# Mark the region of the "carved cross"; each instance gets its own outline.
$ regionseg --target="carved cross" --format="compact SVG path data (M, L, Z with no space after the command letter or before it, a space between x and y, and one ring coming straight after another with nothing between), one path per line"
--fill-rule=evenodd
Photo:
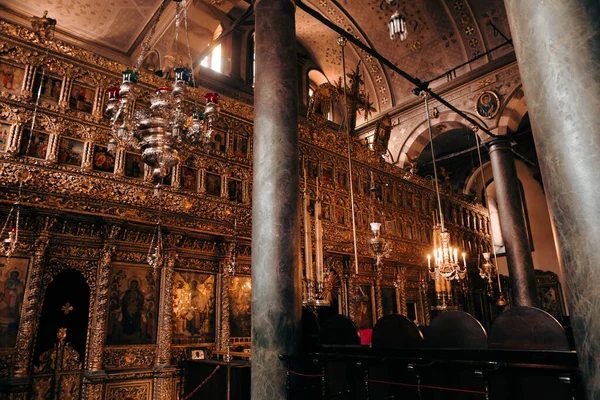
M69 302L66 302L61 308L65 315L68 315L74 308L75 307L71 306Z

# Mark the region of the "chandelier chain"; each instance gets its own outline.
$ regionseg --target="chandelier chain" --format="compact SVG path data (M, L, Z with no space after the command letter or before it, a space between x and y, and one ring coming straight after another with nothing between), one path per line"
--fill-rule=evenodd
M432 130L430 116L428 100L428 94L423 91L422 94L424 98L426 111L426 117L428 126L428 130L430 142L430 146L434 176L439 215L442 233L445 229L444 222L442 211L441 199L438 180L436 161L434 151L434 147Z
M138 71L150 49L150 43L153 38L155 34L157 25L167 5L171 0L164 0L161 4L156 14L152 23L152 27L149 34L143 42L141 46L142 50L139 56L133 69L134 71Z

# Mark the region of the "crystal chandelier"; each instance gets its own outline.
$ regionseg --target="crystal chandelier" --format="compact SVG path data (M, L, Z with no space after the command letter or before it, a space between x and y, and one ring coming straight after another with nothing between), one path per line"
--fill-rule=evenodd
M143 162L151 168L156 178L163 178L172 166L180 162L179 151L183 145L189 146L209 142L219 115L218 93L209 93L205 95L206 104L202 113L194 103L194 110L189 114L184 111L183 95L192 78L192 86L196 88L187 24L187 11L186 0L174 0L176 4L175 31L175 41L177 41L182 14L187 42L187 46L191 69L182 66L174 69L174 81L171 87L161 87L156 89L150 100L150 108L134 111L133 107L135 100L134 88L139 78L138 70L150 47L149 43L153 35L164 4L147 39L142 46L142 52L135 67L123 72L123 80L120 88L113 87L107 90L109 99L106 110L112 117L112 138L109 144L109 151L113 151L118 147L130 147L141 151Z
M450 234L445 227L441 201L433 141L428 101L428 96L426 92L421 92L424 98L427 123L428 127L433 169L440 224L434 226L432 238L433 244L433 255L427 254L428 269L431 279L435 280L439 276L449 281L463 279L465 278L467 273L466 256L465 252L459 252L459 248L451 246L450 239ZM458 253L462 254L462 260L459 260Z

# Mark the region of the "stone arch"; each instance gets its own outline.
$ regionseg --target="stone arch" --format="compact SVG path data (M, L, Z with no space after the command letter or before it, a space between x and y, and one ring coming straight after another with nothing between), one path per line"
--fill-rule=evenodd
M397 163L400 167L404 167L408 165L409 157L414 158L418 157L429 142L429 136L427 120L423 118L423 121L414 128L402 145L398 157ZM470 129L471 124L465 119L459 115L451 111L447 111L439 114L438 118L432 118L431 123L433 130L432 134L433 138L438 136L449 130L460 128L465 128ZM489 126L478 117L470 113L465 112L471 117L487 128ZM484 132L477 131L482 141L489 137ZM434 129L442 125L445 129Z
M507 97L507 102L498 114L497 118L498 134L505 135L510 132L515 132L528 110L525 95L521 84Z

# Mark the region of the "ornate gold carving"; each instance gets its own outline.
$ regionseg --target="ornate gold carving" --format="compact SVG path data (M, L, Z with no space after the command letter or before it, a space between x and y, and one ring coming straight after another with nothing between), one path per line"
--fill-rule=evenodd
M159 310L159 321L157 337L157 345L158 343L156 362L157 366L170 364L171 359L171 345L173 329L172 323L173 313L173 270L178 255L174 252L170 252L167 257L166 263L161 269L162 278L161 293L161 300Z
M98 262L96 288L96 294L93 306L90 335L88 363L90 370L95 371L102 369L102 359L101 359L106 333L106 322L108 310L109 282L109 276L112 259L116 249L114 245L106 244L102 250L101 256Z
M147 383L135 384L111 384L107 386L106 400L125 400L129 399L144 400L151 400L151 382L145 382Z
M120 368L143 367L153 366L156 358L156 351L155 346L128 346L126 347L105 347L103 354L103 364L104 368Z
M40 301L39 303L39 294L41 289L43 269L45 255L49 244L49 238L47 232L43 232L36 241L33 262L29 273L28 284L25 291L22 308L23 312L21 317L19 329L16 340L14 357L15 362L13 375L17 377L23 377L27 375L28 364L32 349L33 343L33 335L38 322Z

